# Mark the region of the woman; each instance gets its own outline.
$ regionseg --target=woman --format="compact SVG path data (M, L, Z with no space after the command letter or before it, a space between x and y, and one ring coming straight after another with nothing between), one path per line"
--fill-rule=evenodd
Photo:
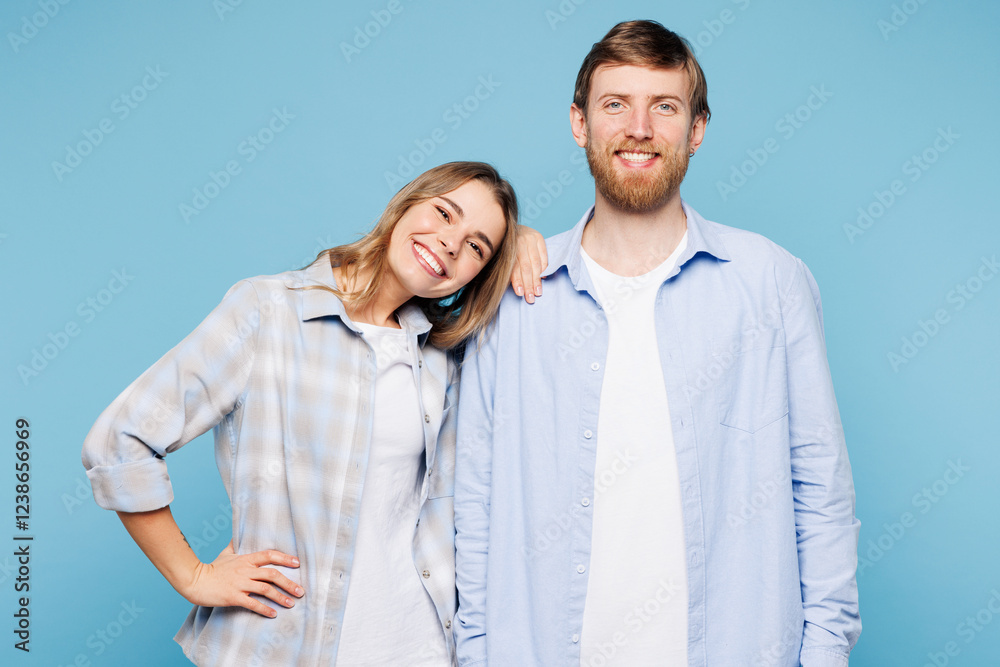
M496 311L515 263L517 206L514 191L488 164L456 161L427 171L394 195L374 230L357 243L326 250L306 269L240 281L197 329L134 382L99 418L84 444L83 457L98 505L116 510L131 535L172 586L196 606L176 637L187 656L198 665L314 665L453 664L451 622L455 611L453 502L455 365L448 350L481 333ZM216 460L233 507L233 541L212 564L199 562L169 512L173 496L163 457L210 428L215 428Z

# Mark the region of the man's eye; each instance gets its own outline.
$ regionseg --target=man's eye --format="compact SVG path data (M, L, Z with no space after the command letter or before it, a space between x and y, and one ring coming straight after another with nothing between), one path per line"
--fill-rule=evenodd
M437 206L439 207L436 207L439 212L445 220L446 222L450 222L450 217L447 211L441 207Z
M673 110L673 108L671 104L667 103L664 103L660 105L659 106L661 110L669 111Z
M612 102L611 101L608 105L609 108L616 109L621 108L621 103L616 101Z

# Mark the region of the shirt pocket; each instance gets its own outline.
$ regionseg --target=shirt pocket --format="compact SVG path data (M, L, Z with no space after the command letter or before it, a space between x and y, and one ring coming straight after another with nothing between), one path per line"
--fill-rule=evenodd
M719 422L723 425L753 434L788 414L787 373L784 334L780 329L756 329L750 335L744 334L737 343L729 347L729 352L713 353L716 362L725 369L719 382L718 401Z

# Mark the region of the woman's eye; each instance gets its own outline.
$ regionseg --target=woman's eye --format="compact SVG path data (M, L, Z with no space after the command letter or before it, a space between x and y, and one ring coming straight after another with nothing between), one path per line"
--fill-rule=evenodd
M481 259L484 255L482 249L475 243L470 241L470 245Z
M446 222L450 222L450 217L447 211L444 209L440 207L436 207L439 212L442 216Z

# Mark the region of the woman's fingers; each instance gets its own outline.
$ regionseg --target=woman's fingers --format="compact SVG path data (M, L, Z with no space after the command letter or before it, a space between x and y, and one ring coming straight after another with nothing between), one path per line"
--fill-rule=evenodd
M277 587L297 597L304 595L304 589L299 585L278 571L272 568L258 568L258 577L273 584Z
M535 297L541 295L541 273L547 266L547 255L544 238L538 231L528 227L520 226L518 232L517 250L515 264L511 277L511 284L517 294L524 297L528 303L534 303Z
M267 550L244 555L235 555L231 543L211 565L200 564L190 596L185 595L191 602L203 606L240 606L271 619L277 615L277 611L259 598L270 600L284 607L294 607L294 600L289 596L301 597L305 592L303 588L276 569L263 566L272 565L299 567L299 561L295 557L276 550Z
M247 558L253 564L259 567L265 565L272 564L298 568L299 562L297 558L291 555L275 550L265 550L248 554Z
M269 618L273 618L277 616L277 611L265 604L249 595L244 595L242 600L233 606L241 606L249 610Z

